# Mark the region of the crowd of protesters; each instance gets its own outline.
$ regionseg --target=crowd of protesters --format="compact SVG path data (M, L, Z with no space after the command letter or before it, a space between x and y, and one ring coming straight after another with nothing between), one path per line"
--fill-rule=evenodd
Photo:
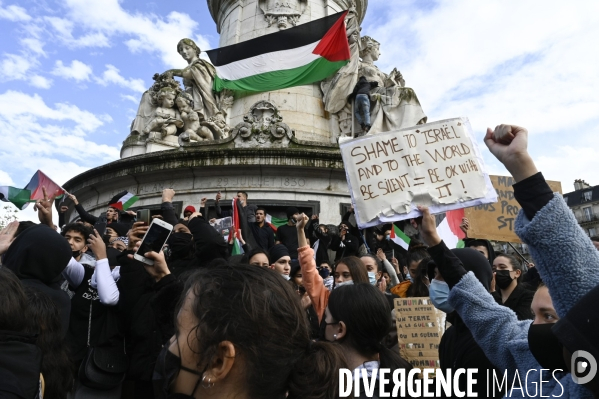
M412 369L412 365L400 356L395 328L394 298L429 296L435 307L447 314L448 326L439 346L440 369L479 369L479 378L473 390L481 397L488 397L488 370L507 377L509 388L526 398L541 389L544 394L575 398L599 396L599 376L579 385L570 373L572 353L583 350L599 360L599 252L580 227L560 195L552 192L527 152L528 131L516 126L502 125L486 133L486 146L515 178L514 194L522 209L516 221L516 232L530 249L534 263L526 266L511 254L495 252L489 240L466 238L466 248L449 249L437 234L435 220L426 207L418 207L424 216L395 225L412 229L410 246L406 249L390 239L392 224L359 231L351 208L336 226L320 224L318 215L307 215L292 206L286 210L287 222L274 231L266 221L267 209L251 203L246 192L236 194L241 231L230 236L240 238L245 254L231 256L235 240L228 241L210 223L204 199L197 210L191 204L178 216L173 208L174 190L163 190L159 218L174 227L163 251L142 254L153 262L152 266L133 258L149 225L135 219L135 214L110 207L99 218L88 213L71 194L79 219L64 225L64 207L60 209L59 234L52 218L53 197L36 202L40 223L11 222L0 233L0 398L339 398L339 370ZM220 193L216 197L216 214L222 218L230 215L219 207ZM93 227L99 220L107 224L103 236ZM467 382L465 378L457 381L464 392ZM506 387L492 396L504 397ZM468 233L468 220L461 227Z

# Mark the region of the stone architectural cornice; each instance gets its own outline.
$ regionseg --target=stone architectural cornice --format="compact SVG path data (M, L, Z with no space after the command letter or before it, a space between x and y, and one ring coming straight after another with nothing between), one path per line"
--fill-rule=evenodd
M67 182L62 186L68 191L81 188L128 175L132 176L168 170L175 174L176 170L207 167L245 166L252 167L268 166L273 167L292 167L299 168L333 170L343 171L343 163L338 146L315 145L308 148L297 147L281 148L220 148L216 146L190 148L184 151L175 150L158 152L140 155L118 160L82 173Z

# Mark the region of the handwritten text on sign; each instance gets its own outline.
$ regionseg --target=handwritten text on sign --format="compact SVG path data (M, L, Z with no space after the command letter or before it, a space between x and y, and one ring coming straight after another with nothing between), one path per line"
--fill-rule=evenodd
M432 304L429 297L417 297L413 298L397 298L394 300L400 355L415 367L422 368L439 368L439 356L438 351L441 338L445 330L445 322L446 314L436 309Z
M520 243L521 241L515 232L515 220L521 207L515 198L512 186L515 182L512 177L506 176L497 176L491 175L490 179L498 195L498 199L496 203L480 205L465 209L465 215L470 221L469 235L473 237L493 240ZM561 183L556 181L547 181L552 191L561 193Z
M457 118L418 126L408 129L369 136L360 139L342 142L340 146L353 199L359 218L359 224L363 225L382 216L387 217L409 213L417 205L437 205L463 203L467 201L485 197L488 188L479 153L471 137L469 123L466 118Z

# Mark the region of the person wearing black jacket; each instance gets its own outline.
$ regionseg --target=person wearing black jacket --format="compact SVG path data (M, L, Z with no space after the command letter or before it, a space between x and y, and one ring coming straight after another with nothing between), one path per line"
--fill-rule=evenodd
M256 217L256 223L250 223L249 226L252 234L258 247L268 252L274 245L274 233L272 229L265 221L266 212L264 208L259 208L256 209L255 219ZM247 233L246 236L247 239Z
M97 222L105 222L108 224L119 222L123 223L130 224L136 219L136 213L132 211L122 211L114 207L109 205L106 212L97 217L88 213L77 200L76 196L72 194L68 194L68 197L74 202L76 210L82 220L92 225L93 225ZM120 198L123 195L116 195Z
M339 236L333 236L330 244L329 249L336 251L335 262L345 257L352 256L358 256L359 250L359 242L358 238L348 233L350 225L348 221L343 221L339 227Z
M534 294L534 292L525 288L519 280L522 275L522 263L517 260L514 256L503 253L497 253L494 260L493 267L495 271L496 291L492 295L496 302L513 310L516 314L519 320L533 319L534 316L531 310L531 305Z
M371 90L376 87L378 87L378 82L370 82L363 76L361 76L358 81L350 98L355 97L355 107L354 114L363 131L368 132L371 126L370 115L370 99L369 95Z
M311 220L312 223L313 235L317 240L314 244L316 259L316 265L321 265L322 262L330 262L328 251L330 245L333 238L327 226L323 224L319 224L319 220L317 216ZM318 246L316 246L318 242Z

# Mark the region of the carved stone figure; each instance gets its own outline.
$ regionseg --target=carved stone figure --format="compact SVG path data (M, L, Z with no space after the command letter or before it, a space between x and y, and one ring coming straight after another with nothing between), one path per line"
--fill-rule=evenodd
M346 16L346 29L350 50L350 61L344 66L331 78L326 80L321 83L321 88L324 94L323 99L325 110L330 113L335 114L341 111L348 103L348 97L352 92L358 80L358 74L360 62L360 29L355 2L353 0Z
M178 111L173 108L175 102L176 91L169 87L164 87L158 92L157 99L159 106L154 111L153 118L143 130L144 133L157 132L161 132L163 140L166 136L173 135L177 132L177 128L183 127L184 124Z
M267 21L268 21L269 27L276 23L279 29L285 29L291 26L296 26L307 5L307 0L259 0L259 7L263 12Z
M405 88L405 82L402 75L396 68L388 75L379 70L373 63L380 57L380 43L368 36L363 36L360 41L360 54L361 60L359 70L359 76L363 76L369 81L378 83L378 87L371 91L370 99L373 103L370 109L371 115L371 125L370 134L380 132L393 130L425 123L427 118L422 109L415 92L410 88Z
M251 107L248 113L244 118L244 122L239 123L234 129L232 135L238 135L242 139L239 143L243 146L250 146L258 144L263 147L268 147L277 142L283 144L281 140L291 135L291 130L288 125L282 122L282 117L279 113L278 109L269 101L264 100L256 103Z

